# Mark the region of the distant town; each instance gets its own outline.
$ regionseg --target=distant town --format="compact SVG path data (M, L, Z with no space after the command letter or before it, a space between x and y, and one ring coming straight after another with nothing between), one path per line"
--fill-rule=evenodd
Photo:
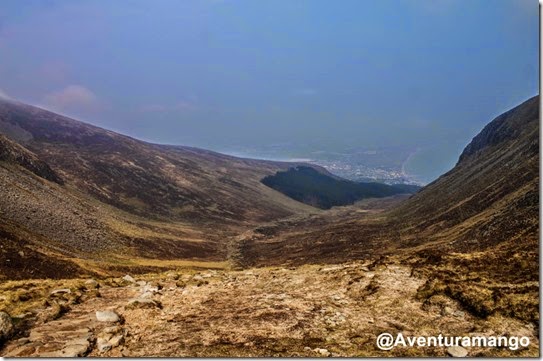
M360 148L349 149L339 152L319 151L299 152L294 151L296 145L281 144L281 145L261 147L236 147L218 151L232 155L242 157L274 160L281 161L305 162L321 166L333 174L346 179L359 182L378 182L388 184L405 184L422 185L424 184L405 171L405 165L416 150L410 147L395 147L374 149Z
M381 182L387 184L409 184L420 185L420 182L415 181L402 171L402 169L386 168L380 168L370 167L358 164L351 164L340 161L329 161L316 160L309 162L311 163L319 165L325 168L332 173L343 178L359 182Z

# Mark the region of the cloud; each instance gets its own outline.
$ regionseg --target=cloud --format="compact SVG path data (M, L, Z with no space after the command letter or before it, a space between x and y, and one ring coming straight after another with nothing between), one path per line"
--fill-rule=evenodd
M6 92L1 89L0 90L0 98L7 99L9 100L12 99Z
M92 91L85 87L80 85L69 85L59 91L56 91L46 95L43 99L42 103L46 108L57 111L81 111L96 110L99 106L99 102L97 96Z

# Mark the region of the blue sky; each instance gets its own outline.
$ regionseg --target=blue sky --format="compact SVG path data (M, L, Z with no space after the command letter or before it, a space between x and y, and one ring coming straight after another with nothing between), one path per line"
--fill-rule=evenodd
M187 144L221 150L235 145L262 146L284 143L299 145L299 156L310 150L340 150L350 146L368 147L401 145L421 147L427 152L421 158L431 178L453 165L460 151L481 128L494 117L538 92L538 0L317 0L299 1L295 0L65 1L2 0L0 8L0 92L12 97L143 139L163 143Z

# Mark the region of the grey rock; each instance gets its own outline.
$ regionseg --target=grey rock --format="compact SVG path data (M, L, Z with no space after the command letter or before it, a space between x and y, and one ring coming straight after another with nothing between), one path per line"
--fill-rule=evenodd
M117 322L121 321L119 316L116 312L112 311L96 311L96 317L98 321L103 322Z
M59 289L51 291L50 295L64 294L65 293L70 294L71 292L71 290L69 289Z
M134 278L129 275L125 275L122 279L128 282L134 283L137 281Z
M152 286L148 284L147 284L142 287L142 292L145 293L159 293L159 288L155 286Z

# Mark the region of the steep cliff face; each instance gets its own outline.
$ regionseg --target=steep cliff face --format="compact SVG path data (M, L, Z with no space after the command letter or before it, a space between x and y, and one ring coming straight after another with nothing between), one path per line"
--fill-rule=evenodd
M496 145L517 139L524 133L530 130L536 124L533 122L539 119L539 97L537 96L528 100L522 104L512 109L501 115L485 126L483 130L469 143L460 156L459 162L466 161L468 157L474 156L484 150ZM538 148L532 148L531 153L538 153ZM533 146L538 146L534 141Z
M417 234L427 231L430 238L434 238L431 233L446 231L452 235L453 226L458 233L454 235L454 247L458 249L480 249L522 236L536 237L538 229L539 189L539 97L537 96L501 115L488 124L470 143L463 152L454 168L426 187L390 214L391 218L411 225Z

